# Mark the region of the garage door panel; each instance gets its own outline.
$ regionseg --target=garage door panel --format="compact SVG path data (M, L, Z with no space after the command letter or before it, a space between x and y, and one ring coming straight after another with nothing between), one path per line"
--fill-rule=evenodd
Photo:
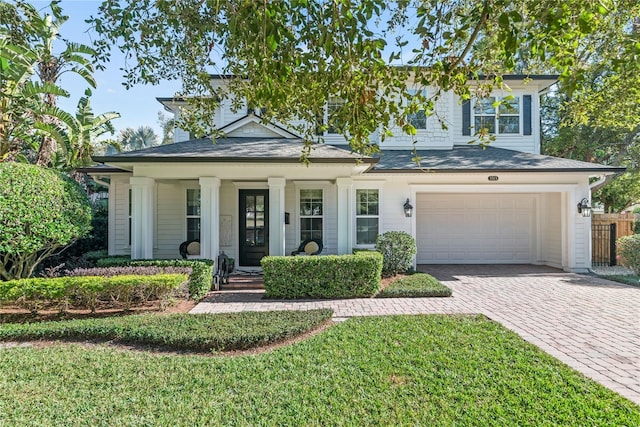
M416 219L416 231L418 251L417 258L418 263L531 263L531 227L534 217L534 196L525 194L420 194L417 196Z

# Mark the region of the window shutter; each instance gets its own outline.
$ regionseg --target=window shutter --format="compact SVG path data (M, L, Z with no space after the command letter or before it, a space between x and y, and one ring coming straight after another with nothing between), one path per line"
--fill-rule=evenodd
M532 135L532 110L531 112L532 104L532 95L523 95L523 135Z
M463 102L462 107L463 116L462 123L462 134L465 136L471 136L471 104L469 100Z

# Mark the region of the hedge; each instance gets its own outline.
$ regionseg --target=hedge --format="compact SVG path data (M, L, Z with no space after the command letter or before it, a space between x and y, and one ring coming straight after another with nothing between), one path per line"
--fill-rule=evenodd
M0 303L9 304L15 304L35 312L44 306L56 306L63 311L71 304L89 309L94 312L100 301L128 309L134 304L142 304L152 300L160 301L160 308L164 307L168 299L187 279L187 274L159 274L150 276L132 275L126 275L109 277L91 276L86 276L50 278L34 278L0 282Z
M296 256L269 256L262 259L263 276L265 289L265 297L290 299L303 298L339 298L370 297L377 293L381 285L382 255L376 252L362 252L354 255Z
M160 267L186 267L191 268L191 273L189 276L189 298L197 300L205 296L211 289L213 277L213 261L208 259L186 260L179 259L173 260L167 260L163 259L155 260L132 260L127 257L112 257L101 259L97 261L97 267L153 266Z
M640 234L631 235L622 237L617 240L618 252L624 259L626 264L636 275L640 275Z
M255 348L292 338L316 328L331 318L333 310L327 309L317 310L228 313L220 314L169 314L165 315L147 314L88 319L83 319L17 324L4 324L0 330L0 341L58 340L104 340L127 344L161 346L168 349L203 352L243 350Z

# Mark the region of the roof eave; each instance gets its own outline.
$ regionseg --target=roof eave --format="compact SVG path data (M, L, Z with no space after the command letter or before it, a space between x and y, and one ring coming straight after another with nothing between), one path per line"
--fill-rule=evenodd
M424 171L435 173L585 173L614 174L626 172L626 168L606 168L606 169L594 167L595 168L551 168L527 169L523 168L519 169L507 169L503 168L489 169L450 169L452 168L442 169L425 167L418 169L371 169L366 173L384 173L403 174L416 173Z

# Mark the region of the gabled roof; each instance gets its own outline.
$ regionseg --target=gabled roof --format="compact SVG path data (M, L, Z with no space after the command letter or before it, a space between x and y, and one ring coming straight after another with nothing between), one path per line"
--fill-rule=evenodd
M488 146L484 149L479 146L456 146L450 150L418 150L414 153L410 150L389 150L381 152L380 161L367 173L414 173L424 169L433 172L518 172L584 172L617 173L624 172L625 168L609 166L543 155L521 152ZM414 155L421 158L419 166L413 159Z
M219 138L215 142L208 138L202 139L197 139L111 155L93 157L94 161L102 163L120 163L163 162L185 163L194 162L242 162L263 163L286 162L299 162L304 146L304 141L299 138L260 138L231 137L227 138ZM366 163L376 163L378 159L353 153L347 150L330 145L322 144L313 144L309 159L315 163L352 163L359 161Z
M284 138L300 138L298 135L282 127L271 122L265 122L258 116L254 114L248 114L220 128L219 131L224 134L228 134L245 126L248 124L255 123Z

